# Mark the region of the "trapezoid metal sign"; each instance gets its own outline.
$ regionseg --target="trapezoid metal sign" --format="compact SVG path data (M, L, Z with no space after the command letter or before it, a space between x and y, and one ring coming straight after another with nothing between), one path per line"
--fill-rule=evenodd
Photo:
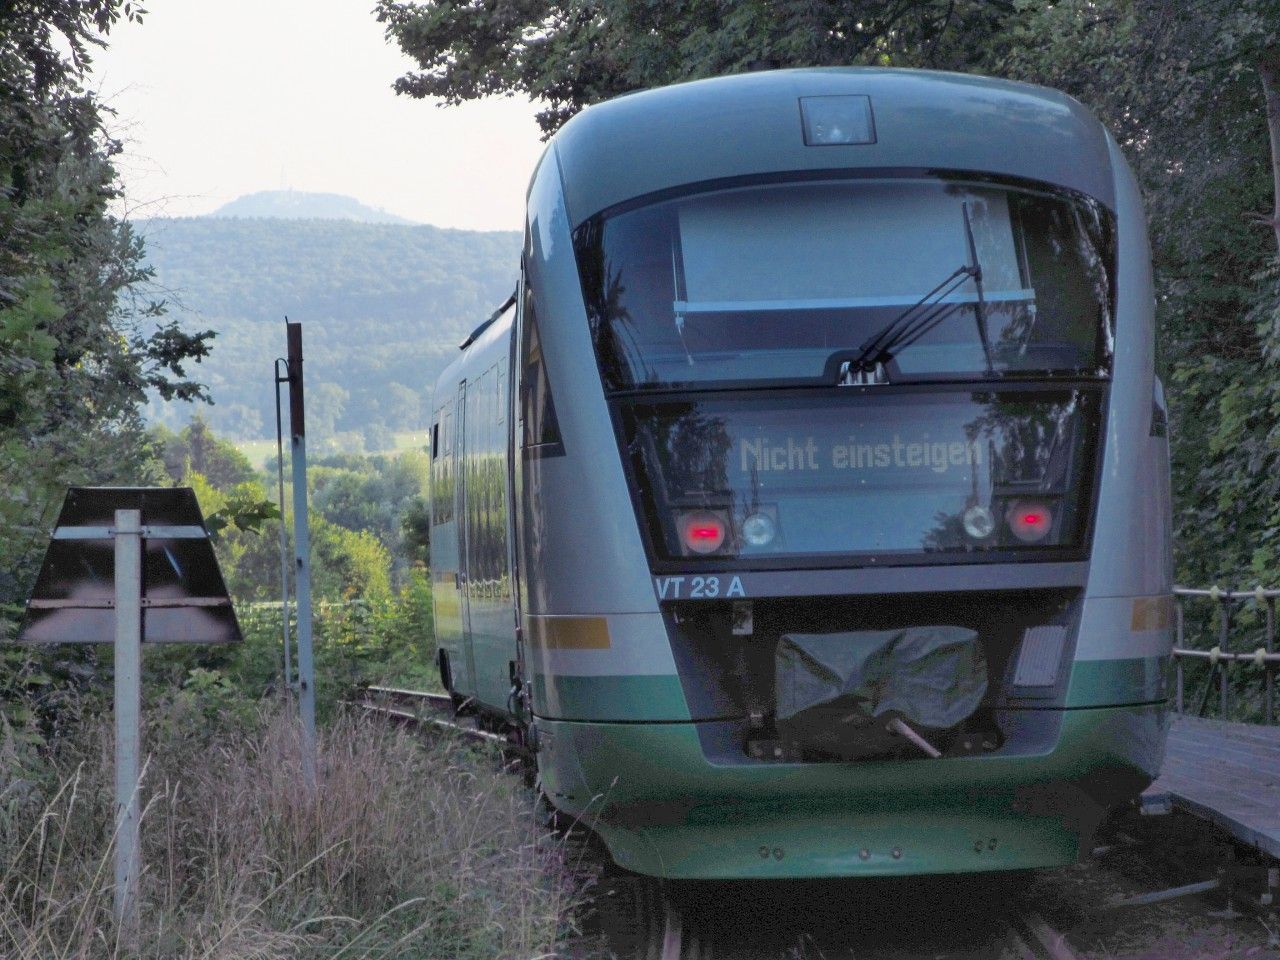
M201 644L239 642L243 637L192 488L110 487L70 487L19 630L18 642L32 644L113 642L115 621L114 554L113 531L116 509L139 509L143 528L142 641L148 643L182 643Z

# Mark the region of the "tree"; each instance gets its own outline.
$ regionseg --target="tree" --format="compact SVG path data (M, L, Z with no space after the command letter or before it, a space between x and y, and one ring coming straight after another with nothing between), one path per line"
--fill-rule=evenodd
M1273 581L1280 575L1280 295L1280 0L1019 0L1009 3L945 2L725 2L690 0L659 4L640 0L480 0L380 0L374 10L392 39L419 67L396 81L397 92L413 96L440 96L450 103L493 94L523 93L548 104L539 121L548 134L587 104L641 87L748 69L757 61L779 66L874 64L959 69L1047 85L1069 92L1095 111L1117 138L1143 186L1150 221L1158 302L1160 370L1170 388L1180 575L1199 582L1248 571Z
M514 231L476 232L347 221L180 218L146 225L148 255L160 287L182 289L182 299L169 307L185 324L217 327L217 348L202 364L216 404L201 410L213 430L235 440L274 437L274 396L270 389L271 359L284 350L280 325L261 322L262 303L277 301L287 287L290 312L305 318L308 429L319 442L309 450L319 454L325 447L313 399L324 382L346 390L336 431L360 431L379 420L397 432L422 428L432 384L457 354L457 344L509 294L519 267L520 234ZM148 419L180 430L190 416L177 405L154 402L147 411Z
M142 12L127 0L13 0L0 6L0 491L0 570L10 572L0 585L0 600L23 594L44 546L44 536L67 483L142 482L158 477L149 457L139 410L149 389L166 398L199 399L204 388L188 379L186 365L208 354L211 332L187 334L165 318L163 302L151 302L141 294L150 275L143 265L141 243L129 226L110 215L107 204L119 194L111 161L120 148L103 130L101 106L84 87L84 72L108 31L121 19L139 20Z
M386 401L384 405L388 426L395 431L413 430L420 426L423 405L422 399L417 392L408 387L396 382L392 382L386 385Z
M333 600L362 598L371 600L384 599L390 595L390 554L376 536L367 531L354 532L316 517L311 522L313 557L313 590L316 598Z
M426 566L429 562L431 518L429 501L423 496L415 496L407 505L401 518L402 541L405 553L415 565Z
M548 104L537 120L548 135L586 105L638 89L750 69L757 65L810 66L903 62L952 69L966 69L981 62L985 38L997 30L1019 5L1012 0L855 0L848 2L801 0L569 0L426 0L378 0L375 11L389 38L418 63L418 70L396 79L396 92L416 97L442 97L447 103L519 92Z
M349 392L336 384L329 382L321 382L308 392L306 399L308 425L309 431L322 438L332 436L350 398Z
M167 472L175 481L186 482L188 475L193 472L203 475L214 488L223 490L256 480L257 474L249 460L230 442L215 435L203 417L197 414L179 434L158 427L153 433Z
M315 511L329 522L353 531L369 531L390 549L400 552L404 514L415 498L421 498L426 492L429 461L423 452L411 450L396 456L357 457L350 455L320 459L311 471L312 504Z
M395 433L381 421L366 425L362 433L365 450L376 453L394 451L396 443Z
M1280 122L1273 73L1280 33L1280 4L1273 0L1211 0L1175 5L1159 0L1070 0L1031 4L994 59L1000 72L1067 90L1090 106L1117 136L1144 188L1151 228L1164 375L1170 387L1180 575L1197 583L1252 574L1269 579L1280 576L1280 440L1276 358L1280 353L1280 290L1277 286L1275 217L1256 212L1277 205Z
M244 439L255 439L263 436L263 419L261 414L258 410L243 403L231 403L224 406L222 419L226 422L224 428L228 435Z
M1269 220L1275 236L1278 250L1280 252L1280 41L1275 40L1274 33L1271 41L1259 53L1257 59L1259 77L1263 91L1269 138L1274 204Z

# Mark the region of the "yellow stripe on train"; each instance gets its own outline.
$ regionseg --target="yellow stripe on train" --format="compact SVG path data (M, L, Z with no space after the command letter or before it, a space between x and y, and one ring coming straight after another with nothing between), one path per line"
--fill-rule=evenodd
M527 634L531 645L536 648L545 649L602 650L612 647L606 617L597 616L526 616Z

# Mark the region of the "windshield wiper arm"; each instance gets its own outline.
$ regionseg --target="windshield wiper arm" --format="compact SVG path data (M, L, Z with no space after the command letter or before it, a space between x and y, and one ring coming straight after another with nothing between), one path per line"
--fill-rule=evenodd
M841 370L841 383L848 376L858 383L884 382L882 367L899 350L912 345L941 323L962 304L958 302L944 302L946 297L960 288L967 279L973 278L977 293L975 311L979 336L983 349L987 377L995 376L987 327L981 265L977 255L968 206L967 200L961 204L970 262L959 267L916 302L897 316L888 324L862 344L857 357Z
M984 354L985 372L988 377L994 376L994 369L988 331L985 305L982 268L978 257L974 235L971 223L968 201L963 201L962 208L970 259L970 273L974 280L977 296L975 308L975 317Z
M883 382L876 379L877 368L892 357L894 349L915 341L939 323L959 305L942 301L957 289L973 274L969 265L962 265L868 339L860 346L858 356L842 370L842 381L846 373L861 377L858 382Z

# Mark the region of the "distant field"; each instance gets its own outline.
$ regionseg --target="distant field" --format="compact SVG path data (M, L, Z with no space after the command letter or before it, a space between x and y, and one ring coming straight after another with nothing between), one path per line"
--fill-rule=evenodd
M385 452L402 452L409 449L425 449L428 444L428 432L424 430L414 431L398 432L394 434L395 445L392 451ZM384 451L368 451L372 452L382 452Z
M237 449L246 456L255 467L261 467L270 458L274 462L276 447L275 440L242 440L233 442ZM394 448L386 450L364 450L369 454L399 453L411 449L422 449L427 445L428 437L426 430L394 432ZM345 452L340 443L336 445L331 442L325 444L318 450L309 445L308 453L314 456L322 456L328 453Z

